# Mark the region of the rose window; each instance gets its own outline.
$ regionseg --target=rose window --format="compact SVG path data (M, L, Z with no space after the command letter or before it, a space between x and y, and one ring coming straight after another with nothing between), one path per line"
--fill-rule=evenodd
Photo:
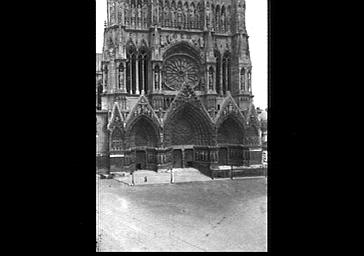
M174 90L177 90L181 88L182 84L189 83L193 87L197 85L199 81L199 70L198 65L195 60L190 57L182 55L173 56L165 61L164 68L164 79L166 86Z

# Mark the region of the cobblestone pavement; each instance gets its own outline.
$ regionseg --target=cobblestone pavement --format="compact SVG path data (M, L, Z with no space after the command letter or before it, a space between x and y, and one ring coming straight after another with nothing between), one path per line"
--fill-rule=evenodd
M267 208L266 181L263 177L259 179L227 180L221 180L214 182L202 182L171 184L161 184L149 186L124 186L118 181L105 179L97 181L97 209L98 223L97 227L99 251L235 251L267 251Z

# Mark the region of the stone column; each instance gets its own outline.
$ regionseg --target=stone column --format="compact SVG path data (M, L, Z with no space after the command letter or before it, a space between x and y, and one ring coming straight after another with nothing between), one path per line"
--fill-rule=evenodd
M231 87L230 89L229 80L229 68L228 61L226 61L225 70L225 76L226 82L225 80L226 88L226 92L230 91Z
M121 90L124 94L126 91L126 81L125 76L126 78L125 73L126 69L124 63L124 62L119 63L122 65L122 70L120 78L121 84Z
M129 87L129 91L128 93L132 94L133 77L133 69L134 69L132 64L133 64L132 58L131 57L128 64L129 66L129 79L130 83Z
M214 72L213 71L211 75L210 70L211 66L208 66L207 69L207 91L210 93L214 90L213 75Z
M247 70L248 69L244 68L244 85L242 89L245 93L247 90Z
M124 16L125 4L123 3L122 2L120 6L121 10L120 9L121 13L121 21L118 22L121 23L122 26L126 25L125 24L125 14Z
M248 76L249 83L248 81L249 90L250 94L252 92L251 81L251 68L249 71L249 78Z
M119 20L118 17L119 19L118 15L119 9L119 5L117 2L115 5L115 24L119 24Z
M223 70L222 65L222 61L220 60L219 64L218 62L219 68L219 74L220 72L219 76L220 82L220 86L218 94L221 95L223 94L223 77L222 72Z
M106 93L107 91L107 83L108 81L107 82L108 73L108 69L106 64L103 68L103 93Z
M216 71L215 68L212 76L212 80L213 86L212 84L213 92L214 93L216 93Z
M136 84L136 94L140 94L139 83L139 78L138 65L139 61L138 60L138 55L136 58L135 64L135 68L136 78L135 76L136 82L135 80Z
M218 165L218 148L216 147L211 147L210 150L210 169L215 169ZM213 177L213 174L212 175Z
M118 91L119 91L120 82L119 79L119 64L120 66L119 62L116 62L115 69L115 74L114 72L115 76L115 90Z
M115 74L115 70L114 63L112 60L110 63L109 78L108 76L109 86L109 90L110 88L111 92L114 92L115 88L115 80L114 82Z
M153 0L158 2L156 4L155 6L156 10L156 24L159 24L159 1L157 0Z
M156 71L156 68L154 64L152 70L153 74L152 81L152 85L151 89L154 93L158 88L156 86L157 81L158 77L157 77L158 75Z
M142 76L142 79L141 84L142 92L145 92L145 80L143 79L145 79L144 75L145 77L144 71L145 67L144 69L144 64L145 56L143 56L142 60L141 58L142 68L141 72Z
M185 151L183 147L181 150L181 153L182 151L181 156L182 168L186 167L185 166L185 162L184 164L185 158Z

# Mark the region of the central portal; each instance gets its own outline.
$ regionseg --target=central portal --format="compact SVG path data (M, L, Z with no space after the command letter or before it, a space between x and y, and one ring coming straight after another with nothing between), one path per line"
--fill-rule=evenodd
M176 111L172 113L170 118L166 120L165 129L165 133L164 140L165 146L173 148L171 156L171 161L174 168L193 167L195 159L194 154L194 146L210 146L213 142L213 130L211 126L210 121L204 114L204 110L199 108L197 104L195 105L191 103L186 103L176 109ZM207 158L201 161L208 161Z

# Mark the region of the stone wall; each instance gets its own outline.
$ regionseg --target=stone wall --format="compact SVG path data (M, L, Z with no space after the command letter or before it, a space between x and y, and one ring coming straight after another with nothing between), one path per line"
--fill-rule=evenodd
M96 135L97 133L96 142L96 153L102 155L108 154L109 150L108 140L109 132L107 129L108 118L107 114L108 115L106 111L97 111L96 114Z
M109 156L105 155L106 156L96 156L96 169L97 173L108 173L110 168L110 161Z
M243 67L247 70L251 68L248 40L245 28L245 0L225 0L209 1L205 9L194 9L191 16L187 15L187 23L180 26L162 16L155 17L155 13L147 10L156 6L142 4L142 8L127 6L130 0L115 1L111 0L108 5L109 11L108 23L105 28L102 60L97 69L102 72L104 90L102 97L102 111L97 112L97 154L101 160L96 165L100 167L109 165L111 171L133 171L138 163L145 168L154 170L168 168L174 164L173 149L191 145L209 148L214 147L213 152L201 148L188 153L189 159L183 158L181 165L186 166L189 161L206 173L210 165L221 164L247 165L261 162L261 153L243 147L257 147L255 139L259 136L251 129L245 130L245 118L252 105L252 96L249 92L240 90L240 72ZM117 125L122 131L122 137L110 153L119 156L110 158L108 162L104 159L109 153L109 132L106 128L109 114L115 105L120 109L120 119ZM152 121L138 120L134 123L141 113L136 113L135 106L145 96L140 96L143 83L148 85L145 98L151 100L143 103ZM223 109L223 104L231 96L235 102L231 103L238 118L233 120L228 118L221 126L215 118L230 114ZM230 88L231 93L220 94L214 90L218 76L221 89L223 85L223 77L227 74L224 81L231 83L224 88ZM223 63L230 67L223 76ZM195 7L188 0L190 8L195 8L200 1L195 1ZM226 151L218 150L218 146L225 147ZM146 152L137 156L136 150ZM190 91L180 90L183 86ZM147 12L153 16L147 17ZM220 75L215 75L218 69ZM143 64L148 68L142 69Z

